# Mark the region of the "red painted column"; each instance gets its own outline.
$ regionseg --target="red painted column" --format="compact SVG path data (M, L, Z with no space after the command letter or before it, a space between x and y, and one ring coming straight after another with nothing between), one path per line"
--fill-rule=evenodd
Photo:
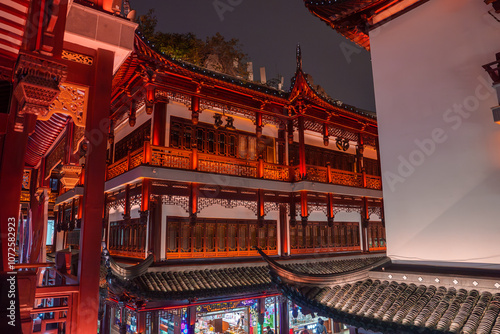
M280 328L280 334L289 334L289 313L288 300L285 296L280 296L275 298L279 299L278 300L280 312L279 322Z
M279 217L280 239L280 254L281 256L285 256L289 255L288 252L289 239L288 234L288 227L286 213L286 207L282 205L279 205Z
M366 171L364 167L364 145L363 138L362 134L358 134L358 144L356 148L357 171L357 173L362 173L362 185L365 189L367 184L366 179Z
M198 186L200 186L196 183L191 183L190 188L189 209L190 221L193 226L196 222L198 209Z
M199 109L200 105L200 101L198 96L192 96L191 104L192 118L192 123L193 125L197 125L199 120L199 113L200 113Z
M298 121L299 143L299 167L301 179L305 179L306 178L307 170L306 166L305 147L304 125L304 118L299 116Z
M334 205L333 195L332 193L328 193L327 208L327 216L328 226L331 227L332 227L334 223L334 219L335 215L333 207Z
M161 235L162 206L162 200L161 196L157 196L154 204L154 208L153 212L151 216L152 218L149 231L148 230L149 236L149 250L154 254L155 261L159 261L163 254L161 254L161 238L156 237Z
M187 330L187 334L195 334L196 314L196 307L194 306L191 306L187 307L187 319L188 323Z
M279 126L278 133L278 141L277 139L278 145L278 161L277 163L281 165L285 165L286 163L286 124L282 122L281 122Z
M125 198L124 211L122 215L124 220L130 220L131 207L130 206L130 186L128 183L125 187Z
M361 229L362 247L362 251L364 252L368 252L369 250L368 239L367 241L368 236L369 214L368 206L368 202L366 197L363 197L362 217L361 218Z
M12 232L12 227L17 236L17 222L18 222L22 180L24 167L24 159L28 137L34 130L36 119L36 115L26 114L24 117L24 128L22 132L17 132L14 130L15 116L17 109L17 104L13 98L12 107L7 126L7 132L4 138L4 143L0 165L0 201L2 208L0 211L0 233L2 240L2 255L1 259L2 271L11 271L8 266L8 251L9 249L7 240L8 232Z
M308 216L309 216L308 209L308 202L307 191L302 191L300 192L301 198L300 196L301 202L301 214L302 224L305 226L307 224Z
M263 226L264 222L265 211L264 208L264 190L262 189L258 189L257 194L257 218L260 226Z
M167 104L164 102L156 102L154 108L153 118L152 141L152 145L157 146L165 146L166 120L167 122Z
M89 103L87 112L86 135L89 140L89 149L86 156L85 172L84 203L80 236L80 246L78 275L79 285L79 308L76 333L96 333L98 328L99 288L100 266L102 227L103 210L105 197L104 190L106 163L107 137L109 126L109 113L111 94L111 88L114 53L103 49L97 49L96 63L94 71L93 83L90 89Z

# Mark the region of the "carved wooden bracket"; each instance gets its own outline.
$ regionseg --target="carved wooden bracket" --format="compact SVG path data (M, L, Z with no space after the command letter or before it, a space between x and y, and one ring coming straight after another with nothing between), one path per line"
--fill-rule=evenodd
M59 86L66 79L67 73L67 68L66 66L50 60L33 56L34 55L21 54L14 72L17 80L17 84L14 90L14 95L18 102L19 106L15 129L18 131L23 131L22 117L26 114L33 114L37 116L46 116L49 111L49 107L59 95L60 91Z

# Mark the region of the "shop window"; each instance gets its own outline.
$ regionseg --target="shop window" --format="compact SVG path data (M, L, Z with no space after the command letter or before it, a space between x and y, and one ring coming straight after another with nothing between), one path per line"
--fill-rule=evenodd
M195 333L233 333L244 334L257 333L259 328L257 310L257 300L248 300L229 302L223 302L199 306L196 309Z
M181 309L177 309L165 311L159 311L158 315L159 327L159 334L183 334L186 329L187 325L186 319L186 307Z

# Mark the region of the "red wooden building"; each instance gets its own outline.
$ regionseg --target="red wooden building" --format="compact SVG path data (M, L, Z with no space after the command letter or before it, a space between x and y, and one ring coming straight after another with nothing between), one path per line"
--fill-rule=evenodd
M189 333L210 331L210 326L226 326L230 332L260 333L268 326L281 333L288 333L290 326L297 331L312 324L307 312L301 313L302 322L289 316L294 308L273 286L265 264L256 249L300 272L321 272L325 275L377 264L385 247L376 118L373 113L357 109L327 96L302 69L300 48L297 48L297 67L290 91L286 92L258 83L215 72L173 59L156 51L137 35L134 51L114 76L108 151L104 242L109 253L109 272L102 291L103 331L156 333L160 330ZM56 203L60 223L71 224L66 218L78 210L74 200L80 195L75 191L59 197ZM236 321L242 316L246 319L244 325Z

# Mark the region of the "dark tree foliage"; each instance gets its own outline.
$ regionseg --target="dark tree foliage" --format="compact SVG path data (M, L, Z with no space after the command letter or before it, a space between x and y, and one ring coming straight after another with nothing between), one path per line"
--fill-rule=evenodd
M238 39L234 39L226 40L219 32L204 41L192 33L181 34L177 33L166 33L157 31L156 26L158 21L154 13L154 9L150 9L147 14L139 17L139 24L140 30L144 37L152 43L156 49L174 58L191 63L195 65L208 68L212 70L234 76L248 78L247 64L248 56L242 51L242 47Z

